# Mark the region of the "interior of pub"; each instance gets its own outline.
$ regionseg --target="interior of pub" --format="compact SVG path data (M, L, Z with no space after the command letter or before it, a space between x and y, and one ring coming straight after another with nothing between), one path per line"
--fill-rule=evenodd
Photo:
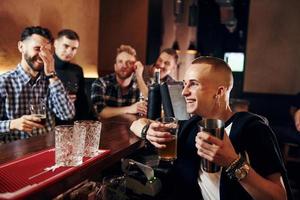
M0 0L0 199L130 199L134 200L211 199L215 200L230 199L300 199L300 78L300 50L299 1L263 0L121 0Z

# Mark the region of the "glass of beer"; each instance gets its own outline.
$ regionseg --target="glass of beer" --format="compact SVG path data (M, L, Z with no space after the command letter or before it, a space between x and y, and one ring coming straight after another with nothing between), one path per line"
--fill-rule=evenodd
M34 100L30 100L29 105L30 110L31 114L36 116L37 117L41 119L41 121L39 123L45 126L46 122L46 100L42 98L40 100L39 98Z
M166 132L170 133L171 135L168 141L164 143L166 146L165 148L159 149L158 150L159 159L165 161L174 161L177 157L177 141L178 125L178 121L176 118L172 117L163 117L161 118L157 118L159 119L155 120L161 124L157 130L157 131Z

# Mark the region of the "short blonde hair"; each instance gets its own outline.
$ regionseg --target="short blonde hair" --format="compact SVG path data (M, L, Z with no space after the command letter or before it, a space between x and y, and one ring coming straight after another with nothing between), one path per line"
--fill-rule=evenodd
M130 55L134 56L136 58L137 56L136 51L132 46L128 45L121 45L117 50L117 55L118 55L123 52L125 52L129 54Z

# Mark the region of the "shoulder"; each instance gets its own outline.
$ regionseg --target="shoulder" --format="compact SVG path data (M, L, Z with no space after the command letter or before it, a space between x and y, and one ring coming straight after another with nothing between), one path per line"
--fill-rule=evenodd
M73 63L69 63L68 68L68 69L73 71L74 72L83 76L83 69L80 65Z
M186 120L181 120L179 121L180 129L179 131L181 132L185 132L187 130L191 130L195 127L199 127L197 125L198 123L201 119L201 117L196 115L192 116L190 119Z
M14 69L13 71L9 71L4 73L0 75L0 80L1 86L6 84L7 83L11 81L15 78L17 77L17 73Z
M269 124L268 119L260 115L249 112L240 112L235 114L234 123L238 124L240 126L247 126L255 124L263 124L268 126Z
M264 117L253 113L247 112L240 112L242 113L237 113L233 122L232 130L230 134L232 137L236 137L241 138L239 137L245 138L248 140L253 139L253 141L259 140L268 137L268 138L273 137L273 132L270 126L269 125L268 120Z
M104 76L103 76L95 80L93 84L95 86L107 86L113 84L115 78L115 74L109 74Z
M74 70L81 71L82 73L83 70L81 66L77 64L73 63L70 63L70 65Z

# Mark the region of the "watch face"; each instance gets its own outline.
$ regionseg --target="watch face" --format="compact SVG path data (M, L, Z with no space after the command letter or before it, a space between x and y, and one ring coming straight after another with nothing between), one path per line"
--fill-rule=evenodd
M249 171L250 167L249 168L248 164L244 164L241 168L237 169L236 168L235 175L238 180L241 180L246 177Z

